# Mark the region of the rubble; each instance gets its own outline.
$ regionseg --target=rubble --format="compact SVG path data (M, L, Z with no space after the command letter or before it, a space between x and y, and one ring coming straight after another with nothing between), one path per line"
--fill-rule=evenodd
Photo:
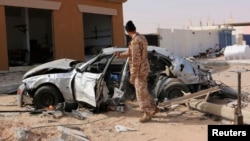
M117 132L121 132L132 131L137 131L135 129L127 127L120 125L116 125L115 128Z
M61 126L57 126L57 129L61 131L62 133L61 140L64 141L70 140L79 141L89 141L89 140L86 135L82 132L78 130L73 129Z
M14 137L19 141L26 141L28 137L27 132L28 134L28 129L26 128L15 128L14 131Z
M42 112L39 116L42 117L47 117L45 116L55 118L57 119L63 116L63 115L62 111L58 111L52 110L53 111L49 110L47 111Z
M66 113L68 115L76 118L82 120L91 116L92 114L88 112L84 111L72 110L72 112L63 112Z
M170 117L176 117L180 116L185 112L183 111L172 111L168 113L167 116Z

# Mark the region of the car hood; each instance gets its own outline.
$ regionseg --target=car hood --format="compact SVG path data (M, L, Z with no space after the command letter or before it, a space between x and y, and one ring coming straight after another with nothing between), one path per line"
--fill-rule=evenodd
M42 74L48 71L45 70L59 69L57 70L68 70L72 68L71 64L74 62L79 62L76 60L71 59L67 59L63 58L65 59L60 59L48 62L38 66L30 70L24 74L23 79L27 78L31 76L39 74Z

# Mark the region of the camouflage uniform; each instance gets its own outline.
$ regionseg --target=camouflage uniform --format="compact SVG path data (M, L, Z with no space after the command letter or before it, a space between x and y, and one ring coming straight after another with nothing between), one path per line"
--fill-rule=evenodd
M130 41L129 47L127 51L120 54L120 57L129 57L130 76L130 80L132 79L133 82L136 90L136 94L138 103L141 109L145 112L149 112L151 107L151 98L148 91L147 83L147 79L150 68L148 60L147 49L148 43L145 37L144 36L137 33L132 37L131 43Z

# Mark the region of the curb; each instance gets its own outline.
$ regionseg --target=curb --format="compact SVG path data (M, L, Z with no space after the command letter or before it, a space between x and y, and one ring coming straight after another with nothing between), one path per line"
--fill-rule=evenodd
M0 86L0 94L11 94L16 93L16 92L18 88L21 84L20 82L20 84L16 83L17 84L11 84L7 86Z
M24 66L10 67L9 66L9 70L5 71L0 71L0 75L1 73L5 73L20 72L26 72L35 67L39 65L40 64L36 65Z

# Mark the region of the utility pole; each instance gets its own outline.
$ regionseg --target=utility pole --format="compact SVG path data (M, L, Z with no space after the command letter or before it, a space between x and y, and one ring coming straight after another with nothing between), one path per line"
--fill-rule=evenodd
M237 72L238 78L238 88L237 103L237 107L235 108L234 117L234 124L237 125L243 125L244 121L243 123L243 117L241 107L241 102L242 98L241 91L241 73L244 71L244 72L246 71L250 71L248 70L239 70L237 71L231 71L233 72Z
M238 76L238 90L237 103L237 107L235 109L235 116L234 120L235 119L234 123L237 125L243 125L243 117L241 109L241 98L242 100L241 95L241 72L239 71L237 72Z

